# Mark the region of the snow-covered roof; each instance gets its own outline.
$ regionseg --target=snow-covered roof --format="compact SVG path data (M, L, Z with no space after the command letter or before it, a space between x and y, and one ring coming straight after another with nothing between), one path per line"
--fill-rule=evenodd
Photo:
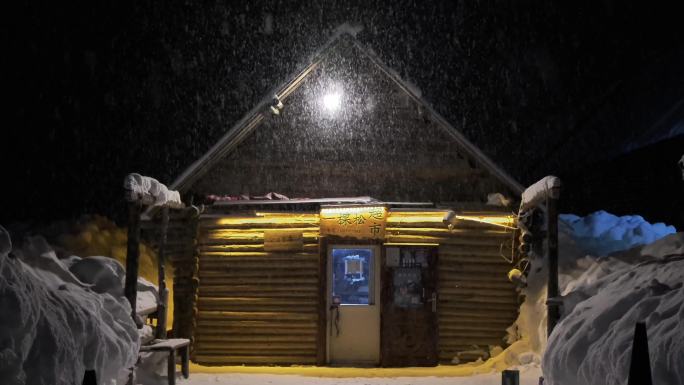
M169 188L183 192L187 191L197 180L209 170L221 159L235 148L255 129L265 120L270 113L269 109L273 103L274 97L283 102L320 66L322 62L338 49L351 46L360 54L365 56L403 92L422 107L426 114L453 139L458 143L465 152L518 196L525 188L496 164L460 132L438 113L422 98L420 90L415 86L399 77L398 73L389 67L370 49L361 44L355 36L360 29L344 24L337 28L330 39L312 56L308 65L285 82L271 91L251 110L218 140L206 153L187 168L170 184Z

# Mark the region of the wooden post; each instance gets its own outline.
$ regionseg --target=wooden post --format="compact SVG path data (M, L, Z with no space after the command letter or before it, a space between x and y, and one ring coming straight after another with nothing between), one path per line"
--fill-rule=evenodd
M165 255L167 240L167 234L169 218L169 208L165 205L161 210L161 217L160 234L158 256L158 289L160 298L157 311L157 321L156 338L161 339L166 338L167 322L168 290L167 292L165 277Z
M319 293L318 312L317 355L316 364L318 366L325 366L327 359L327 318L328 312L327 295L327 264L328 242L326 237L322 236L319 239L319 263L318 272L319 282L318 295Z
M167 363L168 371L168 384L171 385L175 385L176 380L175 375L176 377L176 350L174 349L170 349Z
M631 358L628 382L628 385L652 385L652 380L646 326L644 322L638 322L635 327L635 331L633 341Z
M550 336L560 317L558 297L559 296L558 279L558 194L550 194L547 198L547 246L548 270L547 307L547 336Z
M501 384L504 385L518 385L520 384L519 379L519 371L517 370L503 370L501 374L502 374L502 380Z
M142 327L141 320L138 318L136 310L138 272L139 262L140 225L140 219L141 205L137 202L129 202L128 233L127 246L126 269L125 288L124 293L131 306L131 315L138 328Z
M97 380L96 371L94 370L86 370L83 378L82 385L96 385L98 384Z

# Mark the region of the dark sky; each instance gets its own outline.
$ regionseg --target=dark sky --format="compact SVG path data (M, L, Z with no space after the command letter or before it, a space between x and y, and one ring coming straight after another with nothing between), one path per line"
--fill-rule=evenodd
M679 4L608 0L560 2L542 1L399 1L225 1L179 2L127 1L21 2L6 13L5 36L8 43L3 59L9 120L2 131L3 203L0 221L65 219L89 212L122 218L121 180L129 172L145 173L168 183L211 146L232 124L274 87L306 63L307 59L343 21L364 25L358 37L406 80L418 85L426 99L473 142L524 185L552 172L569 181L565 211L583 212L609 206L617 213L652 211L647 219L673 221L672 206L682 208L684 192L671 159L683 147L681 137L658 149L624 155L625 148L678 122L684 113L677 105L684 97L684 31ZM632 183L619 188L630 197L617 206L606 192L610 187L596 171L627 173ZM670 208L664 206L659 189L666 189ZM582 187L590 179L594 185L592 189Z

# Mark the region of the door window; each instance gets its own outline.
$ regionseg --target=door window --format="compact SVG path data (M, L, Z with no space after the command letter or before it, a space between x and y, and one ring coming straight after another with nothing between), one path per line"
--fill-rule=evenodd
M341 305L372 305L374 302L373 287L373 256L372 249L368 248L333 248L332 253L332 295L333 303Z

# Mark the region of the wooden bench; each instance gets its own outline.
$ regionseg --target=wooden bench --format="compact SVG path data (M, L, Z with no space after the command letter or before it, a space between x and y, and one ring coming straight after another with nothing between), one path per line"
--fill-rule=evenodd
M190 341L187 339L162 339L160 340L153 340L148 344L140 346L140 352L168 352L168 385L175 385L176 353L180 353L181 363L181 372L184 378L189 378L189 345Z

